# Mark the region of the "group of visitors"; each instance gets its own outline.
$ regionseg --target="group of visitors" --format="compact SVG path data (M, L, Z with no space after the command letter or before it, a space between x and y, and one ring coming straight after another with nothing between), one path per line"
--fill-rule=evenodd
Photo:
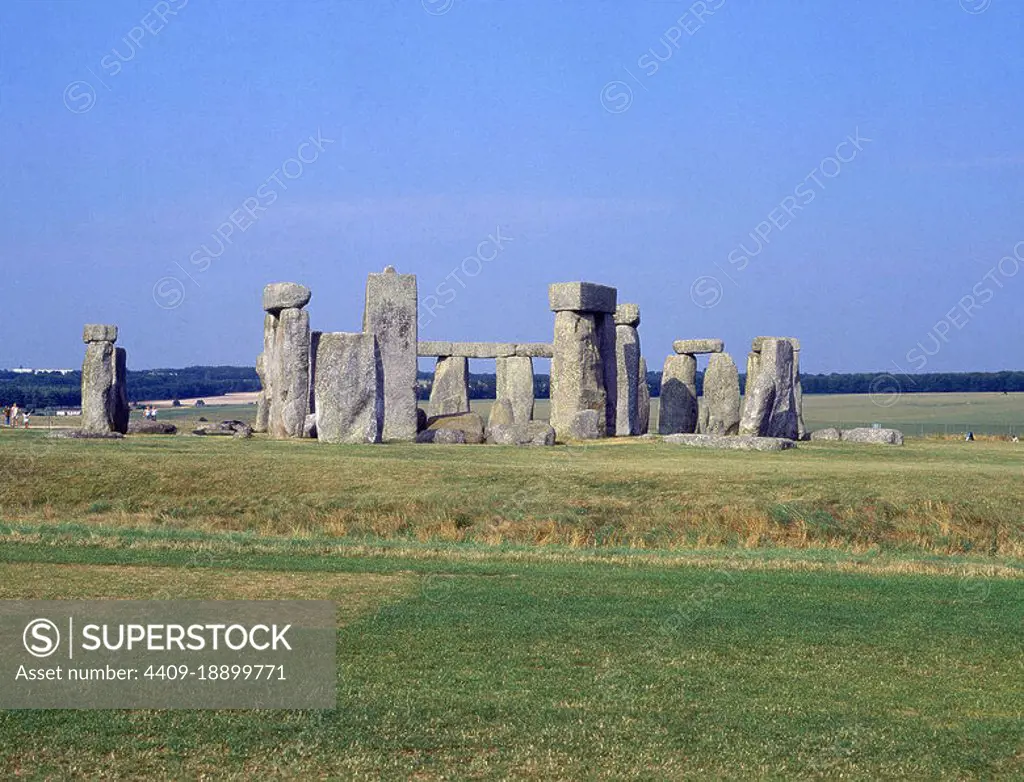
M14 404L2 406L2 422L5 427L19 427L19 415L21 418L20 425L24 428L29 428L31 413L28 409L22 410L15 402Z
M155 406L147 405L144 410L144 418L147 420L156 420L158 410Z

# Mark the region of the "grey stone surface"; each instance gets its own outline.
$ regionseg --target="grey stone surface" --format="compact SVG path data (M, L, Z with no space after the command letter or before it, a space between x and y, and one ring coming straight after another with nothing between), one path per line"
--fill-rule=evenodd
M417 344L417 354L421 357L432 357L449 356L453 355L452 348L453 343L449 341L419 341Z
M437 357L429 403L429 415L434 416L462 413L470 411L468 379L468 361L465 357L455 356Z
M555 444L555 432L553 428L543 422L534 421L527 423L514 423L497 425L489 428L487 439L488 443L499 445L530 446L550 446Z
M464 436L466 444L478 444L484 442L484 421L478 413L469 412L460 414L432 417L428 418L427 427L425 431L454 430L460 431Z
M792 345L787 339L765 340L756 366L755 380L752 388L748 385L740 426L740 434L796 439L798 435L798 422L794 383L793 357L794 353Z
M456 429L439 429L435 430L424 430L417 435L416 442L421 443L443 445L466 444L467 440L464 432Z
M673 341L673 349L676 354L687 354L691 355L715 353L721 353L724 349L724 341L720 339L687 339Z
M702 434L708 433L709 423L709 403L706 396L701 396L698 400L698 421L695 433Z
M232 437L236 439L246 439L251 438L253 431L251 427L246 423L238 420L229 420L214 424L210 424L193 430L192 434L198 436L211 436Z
M630 325L615 325L616 339L616 376L617 392L616 419L614 432L616 436L635 436L642 433L640 429L640 406L641 402L639 394L641 381L640 366L640 339L636 328Z
M744 395L746 395L753 387L756 381L758 372L760 367L760 352L748 352L745 378Z
M738 370L731 356L727 353L716 353L711 355L704 377L702 407L706 409L706 421L701 429L702 433L721 435L738 435L740 419L740 395Z
M384 417L383 440L388 441L414 441L416 437L417 325L417 287L416 276L411 274L398 274L393 270L368 275L363 330L376 335L383 364L384 386Z
M512 405L508 399L499 398L492 404L487 422L486 430L489 434L496 427L504 427L515 423Z
M269 417L269 407L267 391L268 383L266 372L266 354L261 352L257 357L256 364L256 371L261 384L261 390L257 397L257 405L256 418L254 428L256 432L264 433L268 431Z
M617 292L615 288L594 283L586 282L566 282L549 284L549 301L550 309L555 312L566 311L601 313L614 313L617 305Z
M622 303L617 305L614 314L614 322L616 326L630 326L637 328L641 323L640 309L639 305L634 303Z
M597 324L597 314L569 311L560 311L555 314L554 333L554 354L551 365L550 410L550 423L555 429L560 440L570 437L574 418L579 411L592 410L600 413L600 437L606 432L606 397L603 366Z
M81 430L52 430L47 436L54 439L123 439L125 434L110 431L104 432L96 432Z
M496 359L496 398L507 399L511 404L515 423L524 423L530 421L533 416L535 400L534 395L534 375L532 358L523 356L510 356Z
M637 402L638 410L638 435L648 434L650 422L651 399L649 386L647 382L647 364L645 358L641 356L639 365Z
M838 441L842 439L842 433L840 429L832 427L816 430L810 433L809 439L812 441Z
M559 435L559 439L570 440L580 440L597 439L604 436L603 418L599 411L590 409L578 411L574 414L566 431L565 435Z
M118 335L118 328L116 325L100 324L86 324L83 329L83 342L87 343L94 342L116 342Z
M904 437L901 430L880 428L855 428L842 430L842 441L846 442L891 445L904 445Z
M322 333L318 346L316 389L316 438L322 443L380 443L384 421L384 393L381 355L373 333Z
M154 435L173 435L177 433L177 427L173 424L162 422L143 419L137 419L129 422L127 434Z
M802 404L803 398L799 364L800 353L798 349L794 350L793 364L793 376L794 392L797 420L797 439L802 440L807 439L808 435L804 421Z
M660 391L659 434L695 433L698 421L698 405L696 387L696 359L691 355L668 355L664 365Z
M292 308L280 311L273 333L273 348L267 354L270 360L266 370L270 377L271 397L268 430L271 436L278 439L302 437L305 419L309 412L309 313L303 310Z
M518 343L515 347L515 355L521 357L531 357L549 358L553 357L553 346L549 343Z
M82 431L94 433L106 433L115 431L115 350L114 343L109 341L90 341L86 345L81 375L81 404L82 408L81 423Z
M272 283L265 286L263 293L263 309L267 312L276 314L285 309L295 308L300 309L306 305L311 300L311 290L305 286L297 283L285 282L283 283Z
M464 356L470 358L495 358L515 355L516 346L514 343L482 342L452 342L452 351L450 355L457 356Z
M732 450L771 451L778 451L785 450L795 447L795 442L789 439L740 435L742 436L730 436L706 434L675 434L662 438L665 443L701 448Z
M751 352L762 352L764 344L771 341L780 340L784 340L788 342L792 345L794 351L799 352L801 348L799 339L792 337L780 337L761 336L753 338Z
M594 315L597 326L598 341L602 364L602 369L606 403L605 412L605 436L615 436L617 421L618 393L618 367L616 355L616 345L617 337L613 314L606 313Z
M306 416L303 431L303 439L318 439L316 423L316 417L315 413L311 413Z

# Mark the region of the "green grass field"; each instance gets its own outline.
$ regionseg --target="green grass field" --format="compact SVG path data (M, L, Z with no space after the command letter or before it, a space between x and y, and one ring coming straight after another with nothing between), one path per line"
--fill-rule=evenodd
M1024 777L1024 683L1019 637L1024 615L1024 450L1014 442L913 439L901 448L813 442L776 454L692 451L654 441L607 441L537 450L475 446L322 446L314 442L155 437L108 441L51 440L35 430L0 432L0 599L171 598L217 599L302 598L335 600L338 610L338 707L331 711L29 711L0 713L0 776L13 779L144 778L567 779L571 778L984 779ZM160 418L180 422L252 416L250 407L164 410Z

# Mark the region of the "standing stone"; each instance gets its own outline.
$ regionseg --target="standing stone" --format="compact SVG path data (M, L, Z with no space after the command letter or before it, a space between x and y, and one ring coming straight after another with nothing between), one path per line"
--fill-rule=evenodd
M268 429L273 438L302 438L305 420L309 410L309 353L310 333L308 312L295 308L288 308L280 311L274 334L273 348L270 354L272 361L269 370L271 390L271 402Z
M468 380L468 358L453 356L442 356L437 358L429 403L429 413L430 417L470 412Z
M753 387L756 380L760 364L760 351L751 351L747 357L747 364L744 391L744 395L747 395Z
M798 425L794 381L793 357L794 353L792 342L785 339L766 339L762 345L753 388L748 384L739 433L763 436L796 439L798 434Z
M319 331L310 331L309 370L309 406L308 411L310 415L315 414L315 388L316 360L319 341L323 332Z
M701 434L706 434L709 426L709 402L706 393L698 399L698 420L696 433Z
M550 422L560 440L568 438L576 413L591 409L599 414L599 427L601 437L606 431L606 393L597 319L603 316L592 313L564 310L555 312L554 339L554 355L552 359L550 387Z
M126 351L114 347L118 332L115 325L89 324L84 327L83 340L86 344L81 378L82 416L82 431L95 434L126 433L129 414L125 381L126 373Z
M383 440L415 442L417 432L416 399L417 363L417 282L414 274L397 274L393 267L387 266L383 273L368 274L363 327L364 332L375 333L383 364L384 381L384 417Z
M268 380L266 370L266 354L262 352L257 356L256 365L256 369L261 385L261 390L257 397L257 406L256 419L254 427L255 432L264 433L268 431L269 415L268 395L267 391L268 387Z
M637 398L638 416L638 435L648 434L649 429L650 414L651 404L650 389L647 380L647 372L648 372L646 360L641 355L639 363L638 388Z
M685 354L668 356L664 364L660 394L659 434L695 433L698 421L698 408L696 386L696 358L692 355Z
M491 407L488 418L486 428L488 435L494 427L507 427L515 423L513 409L510 400L502 398L498 398Z
M615 426L614 430L615 436L634 436L640 434L640 408L639 389L641 376L640 371L640 341L637 328L640 322L640 312L637 304L619 304L614 315L615 330L616 388Z
M316 398L316 434L319 441L326 443L375 443L380 441L384 415L384 395L381 357L374 334L369 333L323 333L319 340L317 355Z
M534 391L534 374L532 358L527 355L496 358L496 399L508 399L511 404L515 423L527 423L532 420L535 402Z
M799 361L800 357L800 351L797 347L794 351L793 365L794 377L794 390L797 418L797 433L798 439L803 440L807 438L808 433L804 422L802 404L802 383L800 377Z
M706 411L707 418L701 430L702 433L720 435L735 435L739 433L740 415L740 399L738 370L731 356L727 353L715 353L710 356L708 367L704 376L702 406Z

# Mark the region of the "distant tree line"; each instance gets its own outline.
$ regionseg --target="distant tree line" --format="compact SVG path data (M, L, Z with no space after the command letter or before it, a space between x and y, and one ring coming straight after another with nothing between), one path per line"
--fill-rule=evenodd
M906 393L943 392L1024 392L1024 372L1005 371L992 373L932 373L897 376L887 373L838 373L801 375L803 390L809 394L848 394L889 393L896 390ZM179 369L129 370L127 380L130 401L211 397L233 392L252 392L260 390L259 380L253 367L195 366ZM0 404L7 405L14 403L29 409L71 408L80 406L81 372L31 374L0 370ZM469 374L470 399L494 399L496 391L496 380L494 374ZM536 374L534 381L534 394L539 399L549 398L550 380L548 375ZM421 399L429 398L432 372L418 372L417 396ZM652 397L658 397L660 390L661 372L648 372L647 381ZM703 373L697 372L697 391L702 394ZM740 375L741 389L745 384L745 376Z

